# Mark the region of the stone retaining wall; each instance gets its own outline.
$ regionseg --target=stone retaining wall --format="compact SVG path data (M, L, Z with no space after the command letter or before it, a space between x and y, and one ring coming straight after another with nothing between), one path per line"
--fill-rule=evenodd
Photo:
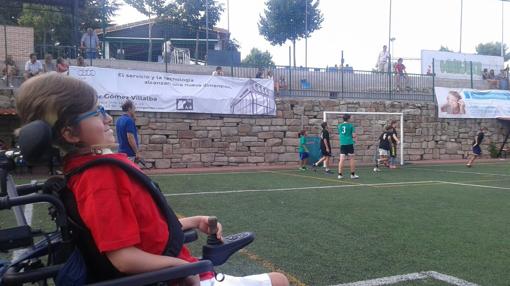
M173 168L219 166L247 166L297 163L298 132L303 128L307 130L310 137L319 135L323 111L336 111L399 112L404 111L405 115L404 131L405 149L404 160L453 159L461 159L466 157L470 150L470 144L480 126L485 126L489 129L482 148L485 156L488 156L487 147L489 142L502 143L506 129L496 119L437 119L436 114L436 106L432 103L371 102L367 101L350 102L322 99L309 100L277 99L277 117L222 116L218 115L162 113L140 113L136 123L140 126L141 148L143 157L157 168ZM369 162L373 160L377 139L388 120L399 118L377 115L357 115L352 117L359 137L356 143L356 155L359 160ZM336 126L338 119L331 118L328 122L332 128L332 137L333 153L336 157L339 152Z

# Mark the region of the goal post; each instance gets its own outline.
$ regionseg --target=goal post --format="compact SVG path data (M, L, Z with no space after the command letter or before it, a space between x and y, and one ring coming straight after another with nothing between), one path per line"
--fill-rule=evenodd
M392 112L356 112L334 111L324 111L323 114L323 122L327 122L328 118L328 115L341 115L345 114L354 115L358 114L359 115L382 115L395 116L399 116L400 120L400 164L404 166L404 158L403 160L404 155L403 150L404 152L404 113Z

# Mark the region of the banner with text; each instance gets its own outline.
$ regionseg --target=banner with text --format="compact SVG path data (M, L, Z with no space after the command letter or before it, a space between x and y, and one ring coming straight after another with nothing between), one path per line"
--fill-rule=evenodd
M126 70L92 67L76 67L72 66L69 71L70 76L83 80L92 86L97 91L100 103L108 110L121 110L122 103L128 99L133 101L138 111L155 112L172 112L205 113L246 115L276 115L276 107L274 97L274 82L269 79L252 79L197 75L186 75L144 71Z
M460 53L422 50L421 53L421 69L423 74L427 73L430 69L432 73L432 64L434 59L434 71L437 77L441 78L460 79L471 79L471 72L473 75L473 79L479 80L482 79L482 73L484 69L490 70L494 70L496 76L503 67L504 62L502 57Z
M436 87L435 90L438 106L438 117L443 118L491 118L510 117L510 91L504 90L483 90L463 89Z

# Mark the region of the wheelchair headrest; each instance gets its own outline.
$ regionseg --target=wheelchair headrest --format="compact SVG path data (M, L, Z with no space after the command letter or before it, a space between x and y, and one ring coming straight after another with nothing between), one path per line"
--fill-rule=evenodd
M52 145L52 129L50 125L41 120L36 120L22 127L19 132L18 143L22 154L25 161L31 164L35 164L45 162L47 162L51 156L53 148Z

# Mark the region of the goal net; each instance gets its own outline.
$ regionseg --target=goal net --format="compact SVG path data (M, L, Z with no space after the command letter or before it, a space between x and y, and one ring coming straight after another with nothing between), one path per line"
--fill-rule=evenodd
M374 160L374 156L376 156L379 142L379 135L383 132L385 127L390 124L390 120L398 120L400 125L397 132L400 142L398 148L397 156L400 160L400 164L403 165L404 161L403 157L404 151L404 113L378 112L351 112L323 111L323 121L328 123L332 132L331 138L335 138L333 134L338 135L336 128L338 124L343 122L342 117L344 114L348 114L352 116L350 122L355 125L355 132L357 135L357 139L355 145L355 152L356 156L362 156L364 162L365 161Z

